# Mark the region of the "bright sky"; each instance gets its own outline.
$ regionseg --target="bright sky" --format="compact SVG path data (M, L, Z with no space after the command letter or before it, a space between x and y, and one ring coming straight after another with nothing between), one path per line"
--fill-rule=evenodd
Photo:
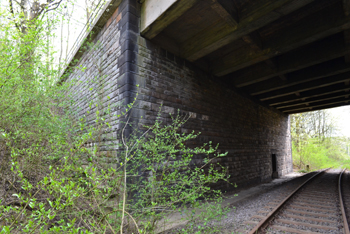
M56 51L60 51L56 55L57 62L60 54L63 62L68 56L68 63L74 53L73 53L79 44L84 38L83 36L87 30L85 27L87 23L86 8L87 1L89 6L94 10L88 24L89 25L97 19L96 16L100 10L101 10L108 0L63 0L67 4L62 6L60 10L57 14L62 24L57 27L55 31L56 36L53 41L52 45L53 44Z
M60 52L56 54L58 60L59 55L62 53L61 57L64 59L71 51L72 47L85 25L87 20L85 14L85 9L86 5L84 0L78 0L73 2L68 0L67 2L67 6L60 10L57 16L61 18L61 23L63 18L65 19L62 24L57 27L55 31L56 36L53 41L54 49ZM60 43L62 39L62 44Z
M342 106L344 107L340 107L329 109L328 110L330 114L335 118L338 124L338 127L342 135L349 137L350 137L350 106Z

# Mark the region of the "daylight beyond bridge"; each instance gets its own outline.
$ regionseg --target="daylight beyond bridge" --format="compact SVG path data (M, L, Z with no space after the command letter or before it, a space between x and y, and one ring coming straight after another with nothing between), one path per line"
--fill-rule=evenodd
M350 0L281 0L277 1L273 0L252 1L248 0L170 0L166 1L152 0L147 0L142 4L141 19L141 34L167 50L182 58L194 63L234 90L264 105L273 107L287 114L297 113L346 105L350 104L349 90L350 66Z

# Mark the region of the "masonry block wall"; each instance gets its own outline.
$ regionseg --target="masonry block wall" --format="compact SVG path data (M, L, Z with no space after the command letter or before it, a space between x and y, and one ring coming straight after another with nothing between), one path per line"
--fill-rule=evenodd
M84 45L87 48L77 64L68 72L64 82L71 83L70 94L74 101L72 110L76 110L77 119L85 118L87 125L95 125L96 113L98 110L101 116L111 124L111 128L106 127L102 129L101 138L89 144L98 144L99 148L99 154L106 162L113 163L119 160L116 157L120 140L118 133L123 125L120 123L126 120L117 117L121 112L121 106L131 102L128 80L128 63L125 59L129 51L127 39L129 31L128 11L129 11L127 2L122 2L100 30L92 42Z
M289 116L262 106L249 99L244 97L220 83L214 77L188 62L163 49L142 37L139 32L140 22L140 4L135 0L123 0L116 12L107 22L96 38L95 43L100 42L100 47L96 50L90 50L85 53L78 65L87 66L85 71L77 70L70 75L68 80L75 79L82 80L82 84L76 86L75 91L83 94L78 104L83 114L88 108L89 100L97 97L96 89L89 89L106 83L102 96L104 105L116 103L130 103L138 91L138 101L132 113L132 120L137 122L139 126L152 124L157 115L161 104L163 112L162 116L165 121L170 121L170 113L175 115L178 111L192 116L182 130L183 132L195 130L201 132L200 137L193 142L193 147L211 141L215 144L219 143L219 149L223 152L228 152L227 156L220 159L220 163L228 169L232 182L241 185L254 184L270 180L272 175L272 154L277 155L277 169L280 176L292 171L291 141L289 127ZM105 133L104 155L113 159L117 151L113 144L117 141L116 133L120 128L119 119L113 119L113 128ZM102 82L96 82L93 78L98 73L105 74ZM216 186L228 190L233 188L223 183ZM90 121L93 121L93 115L89 115ZM199 156L194 160L202 160ZM98 60L99 69L95 64ZM118 112L117 107L114 111Z
M194 142L194 146L211 141L220 145L219 149L224 152L229 152L227 156L220 159L220 163L227 168L233 182L239 185L248 185L271 180L272 170L272 154L277 155L277 169L280 176L292 171L291 142L289 130L289 121L288 116L269 109L241 96L218 82L212 77L199 69L167 52L141 37L138 37L138 44L137 75L144 80L140 89L141 98L140 111L144 116L142 123L149 124L156 115L161 103L165 112L175 114L179 110L192 116L189 122L184 127L183 131L190 131L195 130L201 132L201 136Z

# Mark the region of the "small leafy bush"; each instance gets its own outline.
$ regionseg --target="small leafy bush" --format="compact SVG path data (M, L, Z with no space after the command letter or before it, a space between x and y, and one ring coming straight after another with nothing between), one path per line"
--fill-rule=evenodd
M186 217L193 223L205 223L196 227L202 230L208 220L220 217L218 205L214 200L220 198L221 192L210 188L210 184L223 180L227 180L224 169L216 170L215 159L226 154L215 154L217 147L213 147L210 143L200 147L191 148L186 147L185 143L196 138L200 133L181 133L181 127L186 123L186 117L176 116L171 125L163 125L159 118L141 134L134 134L127 139L122 137L122 160L118 166L100 164L94 156L95 148L86 149L82 146L91 132L81 136L67 152L63 152L62 158L53 160L44 156L42 160L49 162L41 171L40 179L32 180L25 175L26 164L20 164L20 152L11 146L11 172L17 178L12 184L18 184L18 188L14 186L11 202L2 203L0 209L3 225L2 233L10 233L15 230L20 230L24 232L33 232L37 229L41 233L52 233L69 231L71 233L103 233L107 230L118 232L153 232L160 227L160 221L167 222L166 217L173 213L190 206L191 214ZM193 155L202 155L201 164L193 164ZM212 212L207 212L212 205L216 204ZM33 149L29 155L37 154ZM199 202L202 198L206 201Z

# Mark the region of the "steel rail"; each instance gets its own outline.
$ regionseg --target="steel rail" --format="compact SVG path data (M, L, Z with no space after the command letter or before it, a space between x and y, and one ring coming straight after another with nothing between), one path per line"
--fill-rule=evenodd
M345 208L342 196L341 182L342 176L346 169L345 169L340 173L338 183L338 188L340 204L341 211L343 220L343 224L344 234L350 234L349 227L345 211Z
M267 224L282 207L287 201L289 201L292 196L297 192L305 185L317 176L326 171L332 168L328 168L326 169L321 171L316 174L307 180L292 192L281 202L266 216L268 217L266 217L255 226L248 234L253 234L258 233L259 230Z

